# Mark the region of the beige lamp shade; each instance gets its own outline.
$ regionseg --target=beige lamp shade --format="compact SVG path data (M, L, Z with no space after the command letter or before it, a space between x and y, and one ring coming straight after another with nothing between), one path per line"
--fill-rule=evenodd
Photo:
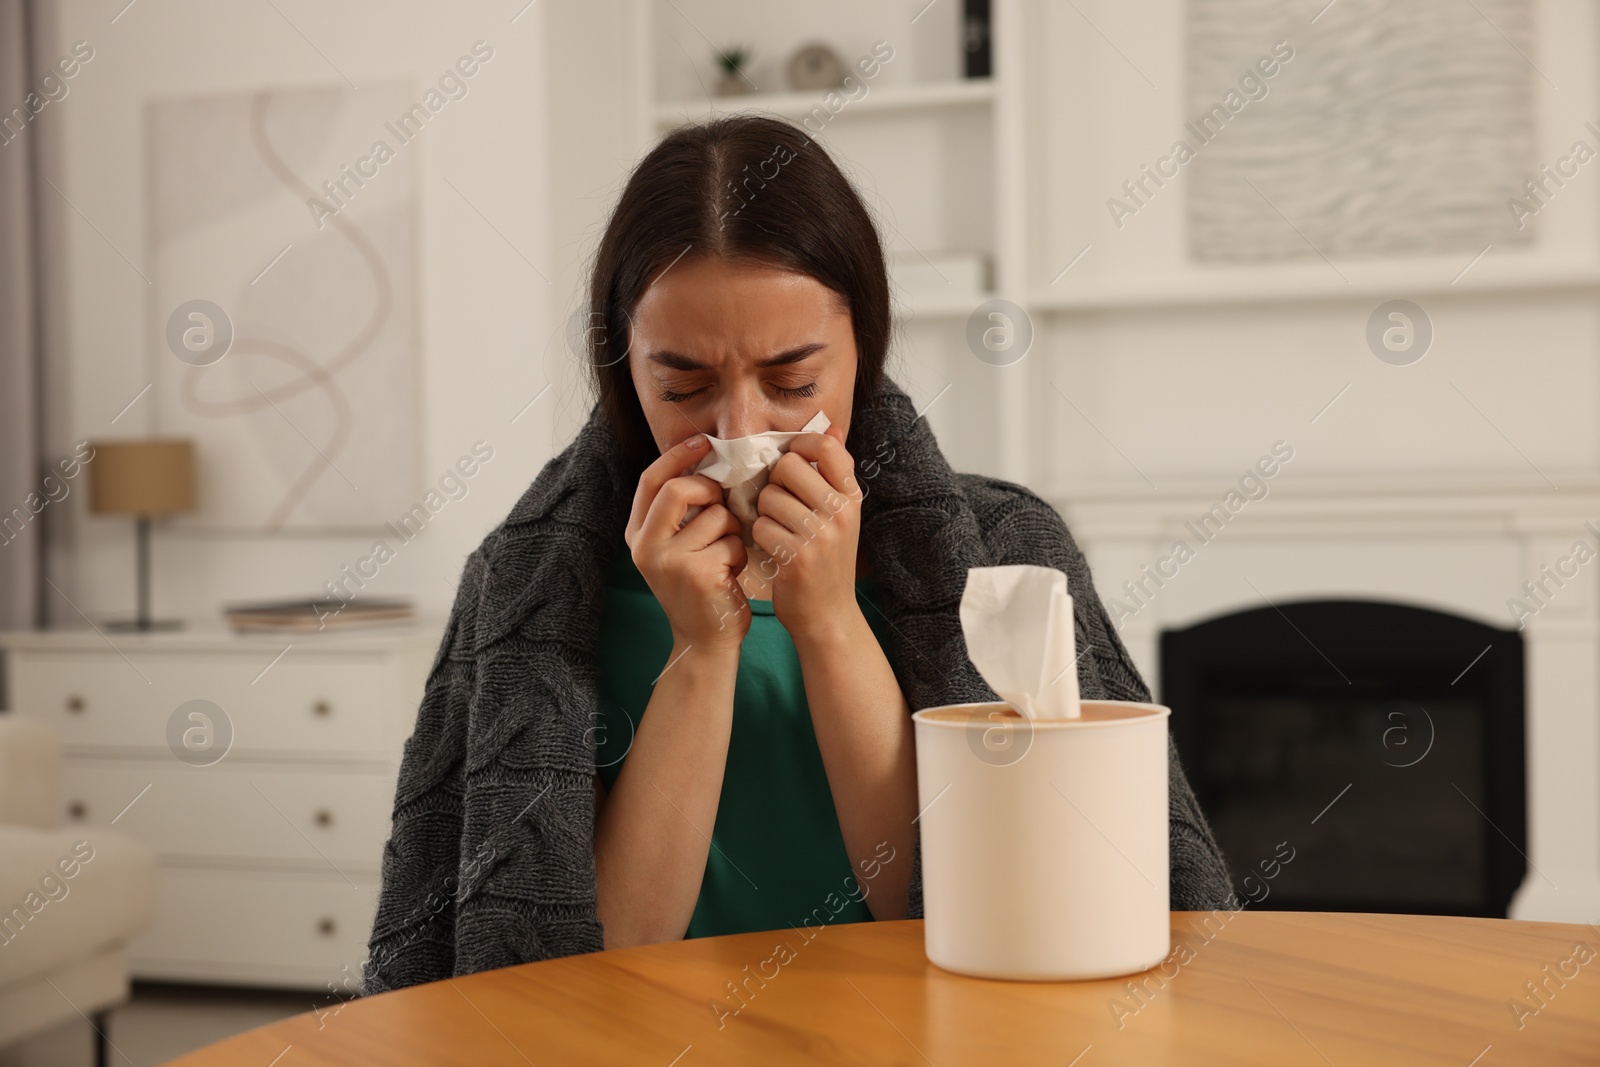
M196 464L193 441L185 439L150 439L91 443L93 448L90 470L90 509L92 513L155 516L193 511L196 506Z

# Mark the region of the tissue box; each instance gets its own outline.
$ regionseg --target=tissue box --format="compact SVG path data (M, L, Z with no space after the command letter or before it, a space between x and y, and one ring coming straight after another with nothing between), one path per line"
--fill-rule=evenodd
M1139 973L1171 954L1167 723L1171 709L1159 705L1112 701L1084 701L1079 719L1034 720L1019 716L1004 702L951 705L914 712L923 887L925 952L930 962L948 971L977 977L1023 981L1097 980Z

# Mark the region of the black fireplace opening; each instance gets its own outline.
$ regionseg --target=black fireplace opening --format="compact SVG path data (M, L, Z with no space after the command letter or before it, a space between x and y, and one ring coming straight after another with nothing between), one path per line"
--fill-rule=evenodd
M1526 841L1524 658L1522 635L1457 616L1402 604L1326 600L1276 604L1162 632L1160 652L1161 700L1172 708L1172 731L1186 771L1232 871L1240 900L1264 909L1503 916L1528 871Z

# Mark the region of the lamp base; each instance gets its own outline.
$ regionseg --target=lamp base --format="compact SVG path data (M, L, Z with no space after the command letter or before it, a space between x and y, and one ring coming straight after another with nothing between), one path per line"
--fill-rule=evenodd
M185 625L184 621L179 619L151 620L128 619L106 621L102 624L102 628L115 632L139 632L174 631L183 629Z

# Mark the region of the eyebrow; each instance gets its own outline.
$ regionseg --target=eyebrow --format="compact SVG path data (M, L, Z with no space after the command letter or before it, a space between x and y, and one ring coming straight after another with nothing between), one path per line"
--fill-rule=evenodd
M815 342L789 349L767 358L757 361L756 366L762 368L791 364L802 361L828 346L824 343ZM650 354L649 361L682 371L697 371L709 369L709 365L686 355L668 350L660 350Z

